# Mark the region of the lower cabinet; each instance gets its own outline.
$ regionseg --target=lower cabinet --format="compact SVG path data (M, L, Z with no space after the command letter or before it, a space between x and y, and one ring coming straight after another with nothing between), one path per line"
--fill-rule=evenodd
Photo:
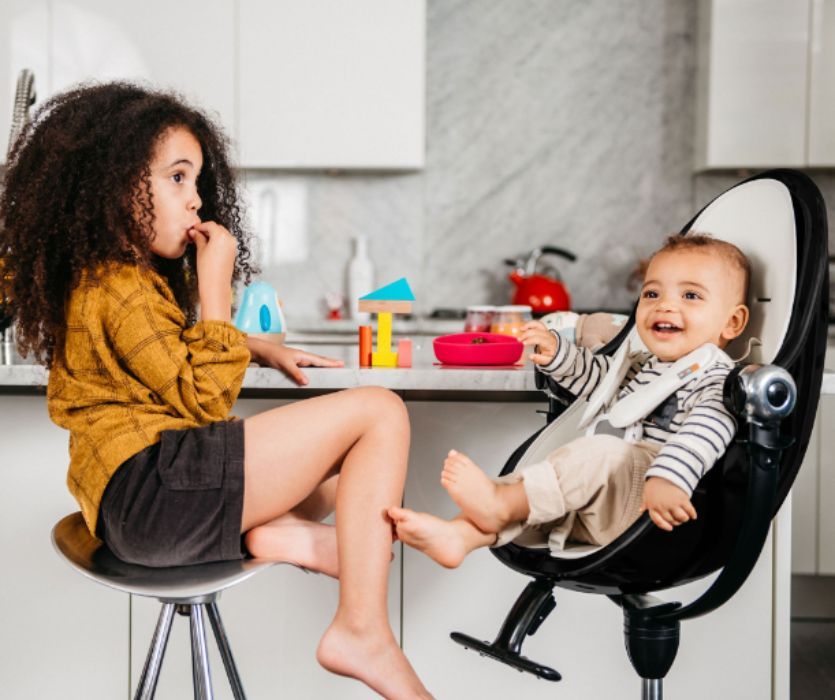
M55 522L79 508L66 488L68 434L49 421L44 397L9 396L0 401L0 442L4 446L0 470L3 485L0 489L0 631L0 697L18 700L43 700L50 697L71 700L108 700L127 697L128 685L129 597L87 580L70 568L54 551L49 536Z
M78 508L66 490L67 434L49 422L44 398L14 396L0 402L0 436L6 449L2 465L0 556L3 562L0 594L0 697L22 699L63 698L93 700L131 697L148 649L160 607L156 600L132 598L91 582L70 569L53 551L48 535L55 521ZM491 641L528 579L503 566L486 549L475 553L458 570L444 570L422 554L396 544L388 600L392 625L415 669L436 697L499 699L510 697L579 699L640 696L640 683L625 655L620 610L606 598L556 589L557 607L536 634L525 642L524 655L560 670L564 679L557 685L514 670L453 644L448 633L458 630ZM314 661L317 643L337 607L337 581L281 564L222 594L219 605L248 697L302 699L377 697L358 682L327 673ZM781 700L788 695L772 687L772 673L789 655L777 632L783 618L772 580L784 568L769 540L751 577L736 597L719 611L683 625L678 658L665 682L669 696L684 700L706 697ZM456 510L438 481L443 458L451 447L464 451L489 472L496 474L515 447L542 425L539 404L468 402L407 402L412 422L412 454L404 502L409 506L450 518ZM187 618L175 618L157 695L158 700L191 698L191 665ZM221 661L210 638L212 672L217 698L231 698ZM277 405L279 401L240 400L234 412L242 418ZM691 600L710 582L703 581L663 594L666 599Z

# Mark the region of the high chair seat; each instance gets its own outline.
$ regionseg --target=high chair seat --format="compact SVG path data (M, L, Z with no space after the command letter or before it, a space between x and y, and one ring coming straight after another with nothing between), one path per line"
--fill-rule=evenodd
M209 698L213 696L204 620L208 616L236 700L243 700L245 695L221 620L216 601L221 591L236 585L274 565L271 561L252 559L208 563L200 565L162 568L150 568L121 561L99 540L91 536L80 512L63 517L52 530L52 542L59 555L80 574L107 587L134 595L156 598L163 604L142 674L137 685L135 699L153 698L175 610L190 618L195 698Z

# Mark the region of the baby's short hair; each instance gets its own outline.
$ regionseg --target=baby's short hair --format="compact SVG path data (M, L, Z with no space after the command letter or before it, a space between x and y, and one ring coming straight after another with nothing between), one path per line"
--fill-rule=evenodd
M736 246L726 241L715 238L709 234L689 231L686 235L676 234L670 235L661 247L653 253L652 258L661 253L667 253L690 250L716 254L728 262L742 274L743 288L743 294L742 303L746 302L751 275L751 266L750 262L743 252Z

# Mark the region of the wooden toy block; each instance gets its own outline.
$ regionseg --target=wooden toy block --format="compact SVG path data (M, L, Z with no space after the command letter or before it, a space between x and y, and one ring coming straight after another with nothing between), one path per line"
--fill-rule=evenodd
M406 279L402 278L362 297L358 301L358 311L377 313L377 350L371 354L371 366L382 367L394 367L398 365L398 352L392 352L391 346L392 328L392 313L409 313L412 309L412 302L416 299Z
M360 301L366 300L385 301L415 301L415 297L405 277L400 279L376 290L360 298Z
M364 312L381 313L385 312L394 313L410 313L412 310L412 303L408 301L365 300L361 298L358 302L358 310Z
M377 338L377 351L372 354L372 366L382 366L389 367L396 366L397 360L397 354L391 351L392 321L392 316L391 312L379 312L377 318L378 323Z
M397 362L397 366L403 368L410 368L412 365L412 341L409 339L401 339L398 341Z

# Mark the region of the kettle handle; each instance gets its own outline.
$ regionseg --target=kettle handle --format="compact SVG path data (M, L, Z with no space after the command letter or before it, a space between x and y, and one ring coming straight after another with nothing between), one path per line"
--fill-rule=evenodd
M553 246L544 246L540 248L541 254L552 254L560 256L569 260L570 261L576 261L577 257L575 254L562 248L557 247Z

